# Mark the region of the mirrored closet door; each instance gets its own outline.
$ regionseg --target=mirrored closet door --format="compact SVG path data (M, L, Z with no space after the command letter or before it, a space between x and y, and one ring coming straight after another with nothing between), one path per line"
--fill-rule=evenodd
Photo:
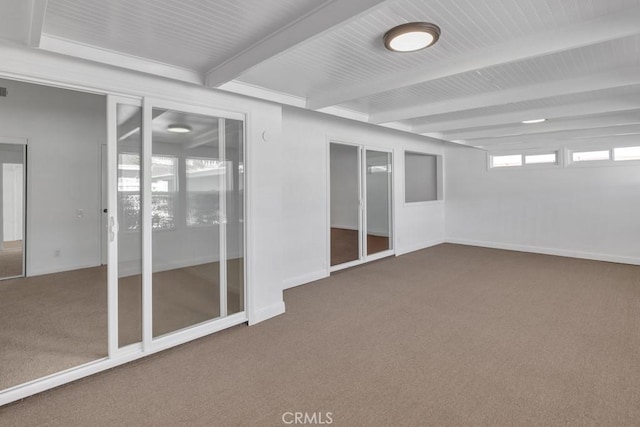
M0 330L0 392L57 373L86 366L108 357L107 336L107 267L102 256L102 244L106 231L102 224L102 196L108 190L103 184L102 147L106 142L106 96L5 79L0 79L0 87L8 89L0 104L0 160L2 164L1 230L0 273Z

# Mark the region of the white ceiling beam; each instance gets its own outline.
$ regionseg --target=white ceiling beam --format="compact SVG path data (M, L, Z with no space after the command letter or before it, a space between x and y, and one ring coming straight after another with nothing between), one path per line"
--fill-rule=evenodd
M554 81L484 93L467 97L460 97L443 101L394 109L370 114L371 123L381 123L428 116L438 114L442 114L491 106L508 104L565 95L569 95L640 84L640 67L627 68L565 80Z
M444 139L462 139L470 141L483 138L538 134L543 133L576 130L583 129L595 129L599 128L632 124L640 124L640 109L626 112L610 115L551 120L543 123L535 124L519 124L511 126L473 129L455 132L448 132L444 133Z
M201 85L204 83L203 76L195 71L130 55L76 42L71 40L52 36L46 33L41 36L40 44L40 48L44 50L91 61L159 76L190 83Z
M636 135L640 134L640 124L628 125L616 126L593 129L572 130L556 132L548 132L536 134L511 136L492 138L475 139L472 144L478 146L493 146L505 144L528 143L542 141L566 141L599 138L605 139L609 137L632 135Z
M391 75L345 87L338 87L309 98L307 104L308 109L317 109L331 105L337 105L357 99L450 76L552 54L621 38L640 33L640 7L636 7L623 12L569 26L553 31L544 31L521 38L515 39L502 44L490 46L460 55L438 64L429 62L422 66L394 73Z
M30 0L30 17L29 28L26 43L29 47L39 48L42 34L44 26L45 17L47 5L47 0Z
M348 20L353 19L362 14L382 5L386 0L351 0L345 1L331 0L324 3L306 15L279 30L229 59L213 67L205 73L205 84L209 87L217 87L236 78L260 63L318 35Z
M622 98L610 99L600 99L596 101L577 103L570 106L563 105L545 108L528 109L498 114L491 114L483 115L480 109L477 116L469 118L455 118L456 114L452 114L453 118L413 126L413 133L445 132L488 126L511 125L535 117L544 117L550 119L583 116L627 111L640 109L640 97L636 96Z

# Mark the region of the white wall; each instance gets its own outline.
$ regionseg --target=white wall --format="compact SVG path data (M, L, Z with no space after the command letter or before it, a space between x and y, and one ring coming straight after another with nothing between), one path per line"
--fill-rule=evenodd
M329 198L328 178L329 140L357 143L372 147L393 149L394 190L395 198L394 211L396 253L400 254L442 242L444 238L444 201L437 201L404 205L403 149L434 154L444 154L441 144L425 138L394 130L291 107L283 107L283 145L281 165L284 174L283 187L283 256L286 261L284 268L284 288L308 282L327 275L329 260L328 239L329 221L328 208Z
M446 223L447 237L450 241L511 249L624 262L640 263L640 164L615 165L602 167L567 167L501 170L487 170L486 152L470 148L450 146L446 150Z

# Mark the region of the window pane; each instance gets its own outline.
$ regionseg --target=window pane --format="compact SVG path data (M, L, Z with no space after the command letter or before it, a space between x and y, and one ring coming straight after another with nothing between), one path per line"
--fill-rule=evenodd
M547 153L549 154L525 155L525 164L553 164L557 163L557 153Z
M231 169L224 162L211 158L186 158L187 212L187 225L192 226L220 224L219 193L221 190L221 175L230 173ZM233 184L232 180L227 177L227 184L228 186Z
M610 159L610 150L599 150L601 151L596 151L574 152L572 154L572 161L575 162L591 161L606 160Z
M491 167L499 167L522 166L522 155L519 154L515 155L511 155L491 156Z
M622 147L614 149L614 160L618 161L633 160L640 160L640 146L636 146L632 147Z
M409 152L405 152L405 203L429 201L438 200L437 190L438 186L437 156L425 154Z
M142 125L142 108L138 106L118 104L117 108L118 124L117 130L118 134L117 144L118 156L117 168L118 224L118 331L118 343L120 347L142 341L142 223L141 188L142 171L141 166L142 136L139 130Z
M175 202L177 191L177 178L178 170L177 166L178 160L176 157L164 156L153 156L151 169L152 179L152 230L169 230L175 228Z

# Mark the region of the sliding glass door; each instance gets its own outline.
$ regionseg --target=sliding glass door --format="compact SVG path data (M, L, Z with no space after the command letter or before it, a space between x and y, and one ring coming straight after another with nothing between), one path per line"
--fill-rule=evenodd
M392 237L392 187L391 152L369 149L363 146L351 144L331 142L329 146L329 157L330 203L329 218L330 228L329 232L331 269L336 270L393 254Z
M366 167L365 172L366 204L366 247L368 256L375 254L383 253L391 249L391 176L391 153L366 149L365 156Z
M109 145L110 176L109 187L118 189L110 195L108 233L110 264L109 303L109 346L111 354L131 345L148 349L162 341L165 348L177 336L193 335L193 327L198 325L199 335L216 329L215 321L238 314L238 323L245 318L244 215L244 123L242 115L229 115L208 109L152 100L139 100L110 97L109 106L111 131Z

